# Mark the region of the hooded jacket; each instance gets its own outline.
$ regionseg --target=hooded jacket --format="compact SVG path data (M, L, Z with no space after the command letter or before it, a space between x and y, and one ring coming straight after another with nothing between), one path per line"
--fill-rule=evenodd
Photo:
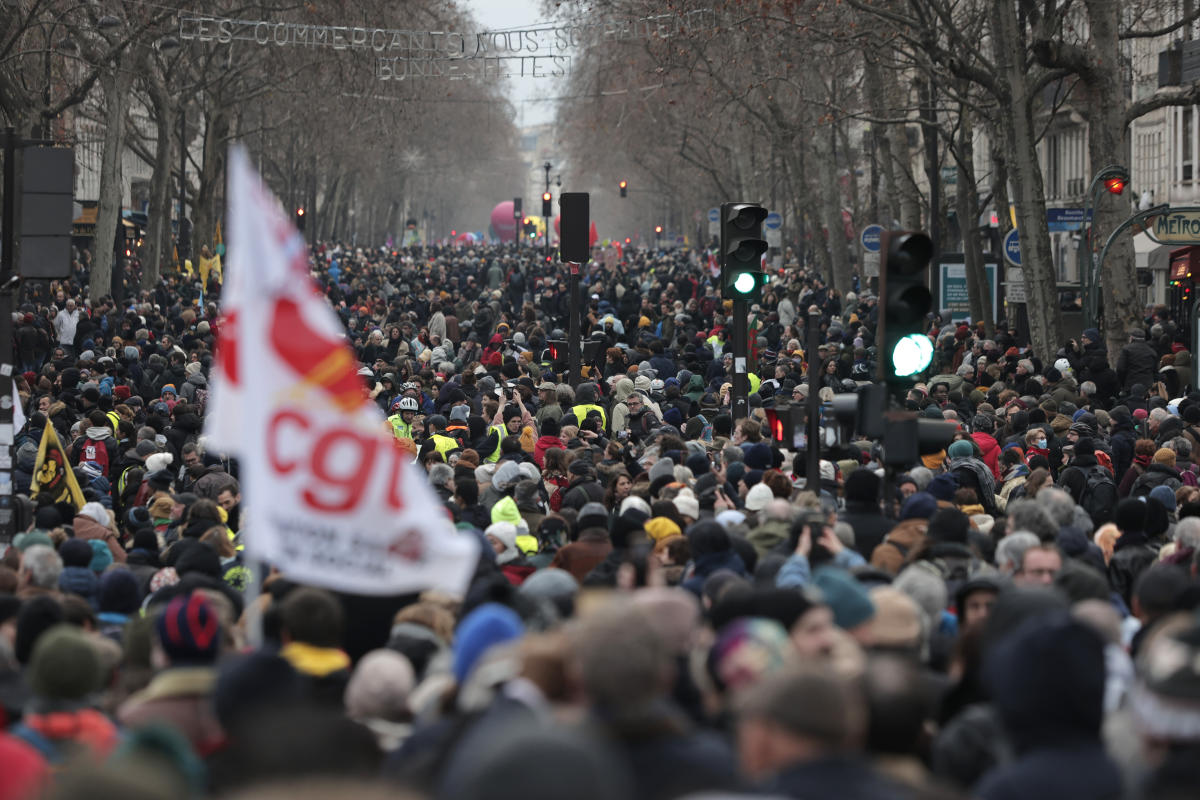
M534 448L533 457L534 461L540 470L544 467L545 452L552 448L565 449L565 445L560 437L556 436L542 435L536 440Z
M1158 486L1164 485L1169 487L1174 492L1182 486L1181 476L1178 470L1163 464L1153 462L1148 465L1143 473L1134 480L1128 495L1132 497L1148 496L1151 490Z
M903 567L911 553L924 547L928 523L928 519L912 518L898 522L884 538L883 542L873 550L870 560L871 566L884 570L894 575Z
M995 490L995 483L991 470L979 459L971 457L949 459L946 464L947 470L954 473L958 478L960 487L976 489L980 501L987 513L992 514L996 513Z
M127 554L110 529L89 517L79 514L73 518L73 528L76 538L84 540L99 540L105 542L113 556L114 562L125 563L127 559Z
M995 480L999 482L1002 476L999 460L1001 449L995 438L989 434L981 432L971 433L971 438L980 449L982 461L990 469Z

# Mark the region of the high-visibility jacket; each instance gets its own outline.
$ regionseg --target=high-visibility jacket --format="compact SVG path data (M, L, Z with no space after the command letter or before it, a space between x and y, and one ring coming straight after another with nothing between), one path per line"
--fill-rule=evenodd
M494 463L498 462L501 452L501 443L508 433L507 429L505 425L492 425L488 428L497 432L498 437L496 446L493 452L485 458L485 462Z
M602 428L607 431L608 425L606 412L601 406L594 404L577 404L571 410L577 420L577 424L581 425L589 413L594 410L599 412L602 420Z
M388 421L392 428L393 433L396 438L406 438L413 439L412 425L404 421L400 413L388 416Z
M461 447L457 440L442 434L434 433L431 438L434 444L435 450L441 455L443 462L448 461L448 453Z

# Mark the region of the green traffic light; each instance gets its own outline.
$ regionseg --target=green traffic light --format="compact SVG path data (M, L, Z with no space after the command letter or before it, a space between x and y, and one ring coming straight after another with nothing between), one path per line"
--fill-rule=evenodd
M744 295L752 293L755 289L757 284L757 280L754 274L750 272L742 272L737 275L734 280L732 285L735 292Z
M919 374L929 367L933 357L933 346L930 339L926 334L914 333L905 336L897 342L892 352L892 362L894 374L898 377L909 377Z

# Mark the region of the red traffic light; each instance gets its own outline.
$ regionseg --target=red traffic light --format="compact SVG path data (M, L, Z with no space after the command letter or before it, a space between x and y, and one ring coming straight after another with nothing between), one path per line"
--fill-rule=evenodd
M456 230L452 229L450 233L451 237L455 237L458 235L457 234Z
M620 189L626 189L627 187L627 182L623 180L618 183Z
M663 226L659 225L655 225L655 233L657 234L661 234L663 230Z
M296 212L297 216L304 216L305 212L305 210L303 207L299 207Z
M1120 176L1115 176L1109 178L1104 181L1105 188L1110 193L1116 195L1122 194L1128 182L1127 178Z
M625 244L629 244L631 243L631 239L630 237L626 237L624 241L625 241Z
M545 202L549 202L551 199L551 193L547 192L544 192L542 196L542 200Z

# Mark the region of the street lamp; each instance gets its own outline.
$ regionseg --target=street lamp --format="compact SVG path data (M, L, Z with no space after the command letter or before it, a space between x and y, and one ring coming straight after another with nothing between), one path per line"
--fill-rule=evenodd
M1079 245L1077 252L1077 263L1081 288L1084 298L1083 308L1086 327L1096 327L1099 295L1096 285L1094 263L1092 256L1092 232L1093 226L1089 220L1089 212L1098 205L1097 190L1102 185L1110 194L1121 195L1130 180L1129 170L1121 165L1111 164L1096 172L1089 185L1085 199L1083 219Z

